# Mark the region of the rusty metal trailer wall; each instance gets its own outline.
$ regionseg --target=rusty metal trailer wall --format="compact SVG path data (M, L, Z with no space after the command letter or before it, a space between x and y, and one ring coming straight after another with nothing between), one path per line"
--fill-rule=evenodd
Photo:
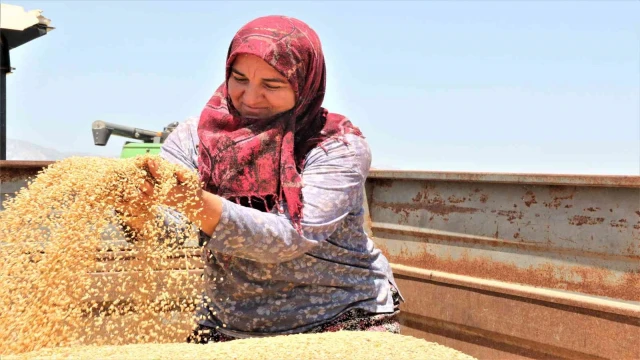
M392 263L395 277L407 302L401 305L403 333L438 342L483 359L561 358L574 359L640 359L640 176L593 176L521 175L385 171L373 170L366 183L368 221L367 230ZM0 193L12 195L27 184L27 179L52 162L0 161ZM183 250L192 268L197 266L197 252L192 243ZM124 276L109 272L110 259L103 259L105 268L96 278ZM180 313L171 315L177 319L192 316ZM173 269L157 269L160 276ZM191 274L197 278L200 270L194 269ZM128 251L123 241L121 251Z
M14 161L0 160L0 211L5 209L2 204L7 198L14 197L19 190L27 185L29 179L35 177L39 171L53 163L52 161Z
M640 359L640 176L589 176L480 174L421 172L404 172L376 170L371 172L366 187L370 217L369 230L375 242L389 258L401 290L407 301L402 308L403 332L439 342L482 358L505 358Z

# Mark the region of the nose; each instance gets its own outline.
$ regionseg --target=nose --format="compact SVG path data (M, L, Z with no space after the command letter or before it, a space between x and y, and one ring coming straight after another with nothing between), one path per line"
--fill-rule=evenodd
M246 87L244 92L242 96L242 102L246 105L250 107L259 107L261 103L262 97L262 93L257 86L250 85Z

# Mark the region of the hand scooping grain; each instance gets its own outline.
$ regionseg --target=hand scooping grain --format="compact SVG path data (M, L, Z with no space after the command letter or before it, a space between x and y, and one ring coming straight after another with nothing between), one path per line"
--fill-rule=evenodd
M160 214L163 206L170 204L180 211L185 211L200 187L194 173L181 173L181 201L174 201L176 181L174 174L181 171L179 167L154 156L142 156L132 159L72 158L57 162L44 171L14 198L5 202L6 210L0 213L0 237L3 243L0 258L0 305L3 310L0 314L0 355L23 352L47 346L60 346L84 343L103 344L123 344L162 339L161 332L173 330L171 325L151 331L158 314L182 308L193 308L200 284L187 272L200 264L182 264L184 271L160 272L153 270L171 268L176 254L171 244L194 236L192 227L174 226L171 232ZM131 248L103 241L102 237L119 238L111 224L124 223L132 219L142 220L136 230L141 241ZM143 197L139 189L149 177L148 161L155 161L154 178L156 183L153 194ZM180 292L171 296L162 293L170 285L179 286ZM136 326L124 327L124 318L135 322ZM128 203L135 211L130 214L122 205ZM124 218L116 214L115 209L121 209ZM163 237L165 247L156 240ZM96 335L106 331L108 336Z

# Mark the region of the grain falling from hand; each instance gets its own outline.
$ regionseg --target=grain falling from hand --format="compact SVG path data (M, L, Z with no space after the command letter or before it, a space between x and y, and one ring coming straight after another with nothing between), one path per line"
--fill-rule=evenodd
M172 319L180 310L192 314L197 301L191 294L200 292L200 279L188 271L201 267L194 257L188 257L178 245L194 239L194 229L190 226L172 226L169 232L163 222L162 209L177 182L173 174L180 168L155 156L146 155L128 159L115 159L76 157L57 162L45 170L13 199L4 202L5 211L0 212L0 281L3 285L0 295L0 355L30 351L45 347L56 347L85 344L110 345L166 341L169 336L186 338L194 323L191 317ZM151 179L146 167L148 159L153 159L161 165L153 197L143 199L139 190L144 181ZM182 198L176 210L194 199L199 185L196 173L187 173L186 187L190 196ZM122 241L123 236L117 225L121 226L136 240L132 244ZM130 228L125 224L138 224L139 229Z

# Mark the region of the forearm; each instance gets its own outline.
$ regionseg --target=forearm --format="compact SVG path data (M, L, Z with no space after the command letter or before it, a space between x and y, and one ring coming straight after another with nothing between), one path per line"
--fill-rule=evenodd
M277 263L292 260L311 250L318 243L315 239L318 235L313 226L303 226L306 235L299 235L287 217L271 213L265 213L258 210L242 206L227 200L222 200L222 212L214 231L205 240L206 247L216 252L243 258L262 263ZM327 225L320 228L326 229Z
M206 191L201 190L194 194L188 196L182 191L178 192L177 198L171 200L164 204L168 208L159 209L159 213L155 213L160 216L165 228L161 236L167 236L171 237L171 228L176 227L176 222L181 223L189 222L195 225L206 234L210 236L214 231L220 219L222 208L221 198ZM141 206L132 206L123 210L116 210L122 228L129 237L141 239L146 238L145 233L145 226L152 220L153 214L147 211L140 209ZM161 235L154 231L153 237ZM173 216L171 216L170 212L173 212Z
M210 237L219 223L222 211L222 199L218 196L203 190L196 198L195 202L188 204L186 209L185 214L190 221L197 225L200 230Z

